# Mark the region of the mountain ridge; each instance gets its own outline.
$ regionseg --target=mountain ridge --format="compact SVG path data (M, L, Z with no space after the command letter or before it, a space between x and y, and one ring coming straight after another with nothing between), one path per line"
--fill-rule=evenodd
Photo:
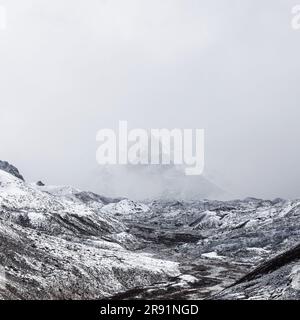
M6 170L0 170L0 269L5 271L5 285L0 286L0 299L134 299L138 298L153 299L255 299L261 297L265 299L300 299L300 269L299 254L300 232L300 200L266 200L251 198L224 201L212 200L153 200L139 202L124 198L110 198L68 186L51 186L40 183L28 183L18 177L20 173L16 167L4 165Z

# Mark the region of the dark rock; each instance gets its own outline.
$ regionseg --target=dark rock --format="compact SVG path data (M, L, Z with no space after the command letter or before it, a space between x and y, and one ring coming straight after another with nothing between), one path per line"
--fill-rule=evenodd
M18 169L12 165L5 161L1 161L0 159L0 170L2 170L10 174L23 181L25 181L22 175L20 174Z

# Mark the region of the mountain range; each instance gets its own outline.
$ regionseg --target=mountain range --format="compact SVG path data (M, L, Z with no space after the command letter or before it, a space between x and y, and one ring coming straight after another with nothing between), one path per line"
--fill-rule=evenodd
M174 197L157 197L143 201L131 200L124 197L109 197L67 186L50 186L43 183L27 183L16 167L0 160L0 299L134 299L138 298L159 299L300 299L300 200L286 200L282 199L266 200L251 198L240 200L223 201Z

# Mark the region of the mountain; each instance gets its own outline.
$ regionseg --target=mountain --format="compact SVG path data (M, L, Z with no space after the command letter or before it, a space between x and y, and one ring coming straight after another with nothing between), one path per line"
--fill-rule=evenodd
M1 161L0 159L0 170L2 170L10 174L23 181L25 181L23 177L19 172L17 168L5 161Z
M11 171L6 164L0 171L0 299L134 299L138 298L159 299L300 299L300 200L287 200L281 199L267 200L251 198L226 201L207 200L157 199L140 202L126 198L111 198L68 186L51 186L40 183L28 183L15 175L20 175L18 169Z
M240 279L233 285L219 294L214 298L221 299L248 299L255 300L262 299L266 300L275 299L300 300L300 245L297 246L263 263L251 272Z
M82 194L79 190L67 187L45 187L29 184L0 169L0 264L4 269L5 285L0 286L0 299L99 299L132 288L166 280L170 277L180 273L176 263L168 261L152 258L149 254L135 253L134 249L140 246L138 239L127 233L127 227L121 222L116 220L113 216L101 214L98 209L108 201Z
M107 196L116 197L122 196L137 201L143 201L148 199L175 200L223 199L228 197L228 193L218 186L203 174L198 176L187 176L185 172L186 164L178 165L174 164L174 145L166 146L161 139L149 134L148 141L137 153L131 163L124 165L114 164L116 165L100 165L94 169L87 180L86 185L97 193L103 194ZM151 159L158 159L162 161L162 159L168 159L168 164L151 164ZM157 148L150 148L153 144Z
M160 287L152 286L146 287L138 292L134 291L125 292L115 298L141 298L154 299L158 298L171 299L246 299L251 298L250 292L255 293L249 289L252 282L256 284L257 291L264 292L265 299L298 299L300 292L298 284L299 252L292 250L300 244L300 200L267 200L248 198L243 200L219 201L206 200L198 201L154 201L147 203L149 210L145 212L136 212L129 215L120 215L121 220L128 226L131 234L147 242L147 250L156 254L156 256L178 262L180 270L185 277L189 276L189 283L182 284L182 278L176 278ZM264 265L275 259L270 265L278 265L276 257L288 256L292 260L279 259L283 269L265 269ZM279 278L267 287L264 279L272 277ZM266 271L258 275L258 279L253 279L251 273L261 269ZM277 289L284 288L285 294L272 295ZM231 295L236 290L239 294ZM284 269L285 277L281 276Z
M107 196L115 197L120 196L132 199L138 201L143 201L149 199L166 200L193 200L226 198L228 196L226 192L203 175L199 176L186 176L182 167L172 165L119 165L99 166L90 176L86 184L90 187L97 193L103 194Z

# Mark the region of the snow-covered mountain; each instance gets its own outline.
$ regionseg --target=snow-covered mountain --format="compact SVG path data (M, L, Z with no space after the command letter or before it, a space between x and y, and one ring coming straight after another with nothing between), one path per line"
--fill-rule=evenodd
M263 263L258 267L243 277L232 286L216 295L215 299L243 299L260 300L281 299L279 300L287 299L289 300L294 299L299 300L300 282L300 266L299 262L300 256L300 245L297 246Z
M155 298L159 297L168 298L198 299L218 297L226 299L241 298L245 299L252 296L242 291L250 286L249 281L253 281L257 289L265 293L265 298L271 299L282 298L300 298L299 282L299 275L295 273L300 264L299 250L288 260L283 259L283 263L277 268L271 269L274 278L279 273L280 281L272 281L265 287L265 278L270 276L263 273L255 280L246 278L250 271L269 263L279 255L286 254L300 243L300 201L277 199L270 201L251 198L246 199L222 202L209 200L184 202L174 201L155 201L147 204L150 210L146 213L137 212L128 216L122 215L122 219L130 228L130 233L148 242L147 249L159 256L178 262L180 270L183 274L191 276L194 280L191 284L178 287L178 279L172 283L162 285L159 289L152 286L146 288L138 294L129 292L117 297L134 298L138 297ZM238 286L239 294L235 295L225 294L233 289L240 279L244 279L243 284ZM279 293L284 282L284 293ZM273 290L277 290L277 295L272 295ZM219 293L230 287L224 294ZM292 283L290 274L294 274ZM253 290L252 295L256 296Z
M10 164L6 161L1 161L0 159L0 170L4 171L11 174L12 175L24 181L24 179L22 175L19 172L17 168Z
M139 247L138 239L127 233L127 227L121 222L116 220L112 215L100 213L99 209L107 202L97 198L93 199L93 194L83 194L78 190L67 187L44 187L27 184L22 180L0 169L0 263L5 269L6 286L0 286L0 299L38 299L69 298L76 299L83 298L98 299L138 286L148 285L155 282L166 281L171 276L180 274L177 263L153 258L147 254L133 252L132 248Z
M122 198L107 198L94 193L64 186L48 186L41 183L26 183L16 168L6 163L0 170L0 268L5 270L5 285L0 285L0 299L97 299L106 297L128 299L133 298L164 299L254 299L258 298L273 299L300 299L300 250L300 201L277 199L271 201L251 198L241 200L223 201L201 200L197 201L157 200L142 203Z
M186 176L183 167L172 165L128 165L100 166L92 172L87 183L95 192L106 195L116 197L120 196L129 198L138 201L144 201L148 199L155 199L182 200L219 199L228 198L228 194L224 190L208 179L205 175L197 176Z

